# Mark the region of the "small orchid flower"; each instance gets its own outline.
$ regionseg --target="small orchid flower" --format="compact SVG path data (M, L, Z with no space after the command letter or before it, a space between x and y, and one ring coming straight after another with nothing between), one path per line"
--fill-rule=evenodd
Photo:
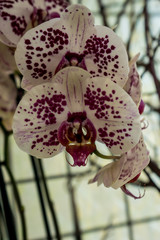
M17 90L14 84L11 80L7 74L1 72L0 75L0 112L0 119L2 119L4 125L6 126L7 130L11 130L12 128L12 120L14 112L16 108L16 104Z
M139 115L137 107L129 95L117 84L104 77L93 77L86 71L78 67L67 67L58 72L54 77L52 82L49 82L38 85L29 90L18 105L14 118L13 125L14 138L20 148L30 154L37 157L44 158L51 157L62 151L65 147L67 152L73 157L74 162L73 166L85 166L88 155L96 150L95 142L96 140L104 143L110 149L113 154L122 154L135 146L140 137L140 124Z
M47 20L52 18L59 17L61 13L68 5L68 3L64 0L40 0L42 1L36 0L15 0L17 1L12 0L8 1L4 0L0 0L0 41L9 46L15 47L22 36L28 29L29 27L33 27L37 24L39 24Z
M67 66L77 66L86 70L93 76L108 76L109 79L123 87L127 81L129 69L127 52L121 39L116 35L112 29L102 26L95 26L93 16L89 9L81 5L71 5L62 13L60 19L53 19L42 24L30 30L22 37L17 46L17 49L15 53L15 57L18 68L24 77L22 81L22 88L28 90L37 85L48 81L52 81L53 76L61 69Z
M141 196L137 197L132 194L129 190L127 190L125 185L126 183L135 181L139 176L141 172L148 164L150 160L149 157L149 153L144 142L142 134L141 137L138 143L136 146L124 154L122 156L120 159L105 166L96 174L94 178L89 181L89 183L94 183L95 181L99 185L103 183L105 187L111 187L115 189L121 188L126 194L137 199L137 198L141 198Z

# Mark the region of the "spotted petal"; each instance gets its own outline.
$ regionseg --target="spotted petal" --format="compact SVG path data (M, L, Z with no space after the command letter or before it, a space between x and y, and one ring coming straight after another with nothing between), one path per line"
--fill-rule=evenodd
M116 189L122 186L127 183L136 176L148 165L149 161L148 151L147 150L143 140L143 136L141 136L140 140L136 146L132 149L126 153L118 160L105 166L96 174L94 178L89 181L89 183L94 183L95 181L99 185L103 183L106 187L112 187Z
M50 157L56 154L60 151L60 145L57 136L57 132L60 125L62 121L67 117L68 109L65 94L57 83L47 83L35 87L30 90L23 98L17 108L14 118L13 125L13 129L15 140L20 148L26 152L34 156L42 158L45 157Z
M149 153L144 142L142 134L141 137L137 145L132 149L125 154L126 156L126 160L124 164L123 168L119 177L116 182L111 186L116 189L122 186L131 180L136 176L148 165L150 160L149 155Z
M0 3L0 31L1 29L0 40L5 44L11 46L16 46L18 41L24 33L28 24L30 20L30 16L33 10L33 8L30 0L19 0L15 1L11 0L12 1L1 0Z
M93 179L89 180L89 184L90 183L98 182L97 183L98 186L103 183L104 185L104 186L108 187L112 186L113 183L116 182L119 177L121 172L123 168L124 163L126 160L124 155L122 158L114 162L108 164L98 171L98 172Z
M94 76L107 76L113 81L119 84L119 85L123 87L124 86L126 81L127 81L129 69L128 62L128 58L126 50L124 45L121 39L115 34L113 30L107 27L101 26L96 26L95 29L96 29L96 33L87 40L85 47L86 56L85 57L85 64L88 71Z
M108 79L103 77L94 77L86 80L86 84L84 87L84 92L85 110L87 113L88 118L92 120L92 122L97 130L98 140L105 143L108 148L110 149L113 154L120 154L124 153L132 148L136 145L139 140L141 132L140 120L140 116L137 107L129 95L119 86Z
M44 23L37 27L28 31L21 39L18 45L15 54L17 65L20 70L24 76L24 78L30 80L31 83L27 83L29 84L36 85L45 81L50 81L53 77L59 64L63 66L70 65L64 57L68 51L79 52L80 44L88 35L92 33L93 18L90 13L88 9L79 5L76 7L78 5L73 5L73 8L69 7L63 14L61 20L53 19ZM23 84L23 88L27 89L27 85ZM78 13L76 12L76 8L80 12ZM81 15L83 12L84 16ZM89 12L90 14L88 17Z
M140 102L142 95L142 88L141 79L138 73L136 65L136 62L140 54L138 54L133 58L132 58L129 64L130 70L128 79L124 87L125 91L131 96L136 105L138 105Z

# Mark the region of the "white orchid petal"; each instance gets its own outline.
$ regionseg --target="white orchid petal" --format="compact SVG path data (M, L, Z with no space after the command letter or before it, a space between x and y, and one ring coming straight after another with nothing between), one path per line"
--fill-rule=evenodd
M76 4L68 7L64 12L62 16L62 20L64 25L65 26L70 37L70 49L69 49L71 52L82 53L84 49L84 45L87 39L95 32L94 27L94 19L92 14L89 9L82 5Z
M41 83L45 83L47 81L51 81L55 73L56 68L63 57L68 50L68 35L66 31L61 24L57 23L58 19L53 19L46 22L30 30L22 37L17 46L15 54L15 59L18 67L21 72L24 76L24 79L27 79L30 86L34 86ZM28 85L24 84L26 89Z
M127 183L131 180L143 170L148 164L150 160L149 155L149 153L144 142L143 137L142 135L137 145L132 149L125 154L126 160L123 167L120 175L118 180L111 186L116 189L122 186Z
M103 26L96 26L95 29L96 29L96 33L94 35L90 37L86 43L85 49L86 53L85 60L85 64L88 71L94 76L108 76L112 81L117 83L121 86L123 87L124 86L126 81L127 81L129 69L128 62L128 58L126 50L124 45L122 41L113 30L107 27Z
M110 149L113 154L121 154L129 150L135 146L139 140L141 132L140 120L140 116L137 107L129 95L119 86L106 78L102 77L86 79L86 86L84 86L84 92L85 110L87 113L88 118L92 120L92 122L97 130L97 134L99 135L98 140L105 143L108 148Z
M113 185L117 180L118 179L123 167L124 163L127 160L123 157L120 157L122 158L114 162L108 164L98 171L98 172L93 179L90 180L89 183L93 183L97 181L98 186L99 185L103 183L105 185L103 186L109 187Z
M43 158L44 157L50 157L56 154L60 151L60 145L57 136L57 132L60 125L67 117L68 109L65 94L58 84L54 83L45 83L37 86L31 89L22 99L18 106L14 117L13 126L14 138L20 148L26 152L34 156Z
M69 67L63 69L56 74L53 80L53 81L58 83L61 84L61 89L65 89L66 93L66 95L67 103L71 113L74 112L83 112L84 110L83 88L83 85L88 77L90 77L90 74L86 71L80 68L76 67Z

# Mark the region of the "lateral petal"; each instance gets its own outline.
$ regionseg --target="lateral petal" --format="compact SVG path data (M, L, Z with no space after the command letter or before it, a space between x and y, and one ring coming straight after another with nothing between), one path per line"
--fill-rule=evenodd
M143 137L142 135L137 145L132 149L125 154L126 156L126 160L123 167L120 175L116 182L111 186L116 189L124 185L134 178L137 175L147 166L150 160L149 155L149 153L144 142Z
M121 86L123 87L128 78L129 69L128 62L128 58L126 50L124 45L122 41L115 32L111 29L107 27L103 26L97 26L95 27L96 33L89 38L86 43L85 48L85 64L88 71L94 76L108 76L113 82L117 83Z
M98 137L98 141L104 142L113 154L122 154L126 152L135 146L138 142L141 134L140 117L137 107L129 95L118 85L106 78L102 77L96 77L94 78L87 78L85 87L84 92L85 110L89 119L91 119L97 131Z
M32 155L37 157L44 158L50 157L56 154L60 151L60 145L57 136L58 129L61 123L67 117L68 109L65 94L57 83L48 83L39 85L31 89L22 99L17 108L13 121L13 127L14 137L17 144L22 150Z

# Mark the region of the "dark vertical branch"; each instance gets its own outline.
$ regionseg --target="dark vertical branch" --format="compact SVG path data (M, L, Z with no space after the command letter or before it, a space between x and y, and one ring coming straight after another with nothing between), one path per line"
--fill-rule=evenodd
M148 178L151 186L152 186L156 189L157 189L160 194L160 189L152 179L150 175L145 168L144 170L143 170L146 175Z
M55 209L54 208L53 202L50 197L49 191L47 186L46 179L43 167L42 161L41 159L37 159L37 160L39 164L40 172L41 172L42 180L44 187L44 191L45 189L46 196L50 210L53 221L54 226L56 234L56 236L57 240L61 240L62 239L61 236L59 227L57 218Z
M6 221L7 229L9 240L17 240L17 238L15 224L14 218L12 212L8 198L8 194L7 193L4 179L2 170L2 166L0 163L0 190L3 206Z
M20 196L18 190L14 177L12 173L12 172L7 164L4 164L4 166L8 174L12 184L14 196L15 196L16 204L17 205L21 220L22 231L23 237L22 239L25 240L27 240L27 230L26 223L25 219L24 208L22 204Z
M73 216L73 218L75 229L75 236L76 240L82 240L80 228L79 223L77 212L76 201L75 203L74 189L72 185L72 178L70 174L70 167L67 163L68 175L68 188L70 193L71 201L72 206L71 204Z
M105 8L102 4L101 0L98 0L98 4L99 4L100 11L103 21L103 25L105 26L109 26L108 21L107 23L107 18L105 12Z
M31 162L33 168L34 176L35 174L35 179L36 183L39 196L39 198L42 214L45 228L47 236L47 240L51 240L52 239L51 234L51 233L48 220L46 211L45 206L44 197L43 199L43 194L40 183L39 171L38 170L36 161L38 161L36 158L35 160L33 156L30 156Z
M16 204L18 208L18 211L20 216L22 229L22 233L23 237L22 238L23 240L27 240L27 232L26 223L25 219L24 208L21 201L20 195L18 191L17 185L10 167L10 160L9 141L9 137L12 132L11 131L7 131L3 126L4 125L1 125L4 135L4 162L0 164L6 169L6 170L9 176L10 180L12 184L13 192L15 199Z
M149 58L149 62L148 69L152 75L152 76L154 80L155 86L157 90L157 93L160 101L160 82L157 76L155 71L154 60L153 50L152 43L152 39L149 25L149 21L148 4L148 0L144 0L144 12L145 28L145 36L147 48L147 55Z
M117 17L115 25L118 25L120 21L121 16L124 14L126 7L129 3L130 1L129 0L125 0L123 4L122 5L121 11L117 14Z

